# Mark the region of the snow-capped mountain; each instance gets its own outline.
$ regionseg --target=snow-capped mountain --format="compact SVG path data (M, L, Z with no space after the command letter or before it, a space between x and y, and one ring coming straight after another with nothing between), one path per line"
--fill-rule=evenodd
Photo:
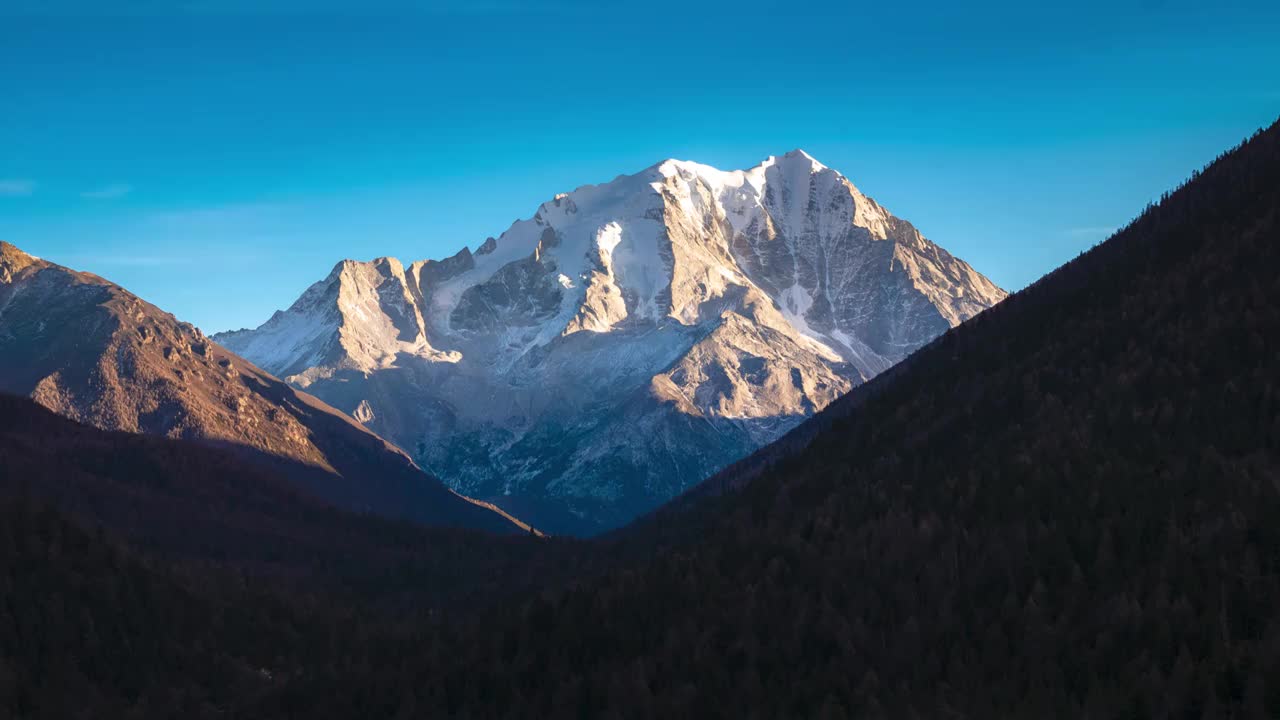
M615 526L647 510L780 434L941 333L1002 299L1006 293L860 192L843 176L798 149L744 171L726 172L692 162L668 160L633 175L559 195L497 237L441 261L347 260L259 328L214 336L228 348L324 399L397 444L458 491L494 502L546 529L585 532Z

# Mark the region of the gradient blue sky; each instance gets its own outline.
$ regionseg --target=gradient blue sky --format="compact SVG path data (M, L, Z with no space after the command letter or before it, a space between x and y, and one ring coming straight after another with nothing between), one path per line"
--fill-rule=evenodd
M1016 290L1105 236L1160 193L1280 113L1280 3L1113 2L1044 9L1031 3L961 4L743 2L729 3L448 3L216 0L84 3L61 0L0 0L0 237L51 260L104 275L208 331L259 324L345 257L437 258L480 243L558 192L635 171L669 156L738 169L799 146L852 179L861 189L1005 287Z

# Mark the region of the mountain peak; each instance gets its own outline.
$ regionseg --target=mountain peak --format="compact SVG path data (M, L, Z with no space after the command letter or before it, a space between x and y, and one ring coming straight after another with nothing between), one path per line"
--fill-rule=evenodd
M331 270L330 277L340 278L355 273L372 270L383 276L404 276L404 264L397 258L389 256L380 256L369 261L365 261L348 258L338 261Z
M0 282L9 282L15 274L30 266L44 264L42 260L23 251L11 243L0 241Z
M803 158L813 162L818 163L819 161L801 148L796 148L782 155L783 158L789 158L794 159L799 158Z
M793 167L807 167L811 173L829 169L827 166L802 149L797 148L780 155L772 155L751 168L736 172L752 173L774 165ZM663 175L669 176L677 174L682 171L691 175L716 176L732 175L736 171L724 171L712 166L693 161L668 158L650 167Z
M403 265L399 259L391 256L376 257L371 263L376 267L383 268L383 267L392 269L393 272L403 272Z
M35 258L14 245L6 241L0 241L0 260L20 260L25 259L30 260Z
M811 172L815 172L827 169L827 166L802 149L796 148L778 157L770 158L774 163L781 165L807 165Z
M668 158L652 166L651 169L655 170L660 174L664 176L672 176L680 174L682 172L688 175L698 175L705 174L705 171L720 172L714 168L694 161L673 158Z

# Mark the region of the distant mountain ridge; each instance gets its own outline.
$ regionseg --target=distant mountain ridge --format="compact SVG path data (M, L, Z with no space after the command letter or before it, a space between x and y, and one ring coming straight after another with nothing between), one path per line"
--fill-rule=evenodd
M590 532L624 523L776 437L947 329L1003 299L1005 292L862 193L845 177L797 149L745 171L726 172L694 162L668 160L633 175L559 195L497 237L441 261L345 261L257 329L216 334L216 341L355 417L401 447L460 492L492 501L561 532Z
M216 344L195 328L94 274L78 272L26 254L10 243L0 242L0 391L26 395L59 414L99 428L190 439L233 448L282 470L301 487L342 507L414 519L425 523L512 532L520 529L503 516L455 494L421 471L404 453L323 402L293 388Z

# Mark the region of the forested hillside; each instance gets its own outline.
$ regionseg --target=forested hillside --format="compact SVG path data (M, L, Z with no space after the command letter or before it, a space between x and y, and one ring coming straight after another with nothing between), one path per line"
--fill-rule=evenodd
M220 717L230 698L247 699L260 695L269 682L260 669L282 655L303 652L309 641L323 641L323 626L317 623L302 633L279 612L279 603L237 585L235 575L204 575L199 587L218 588L219 598L203 595L180 582L174 574L151 566L101 533L86 531L30 495L7 495L0 500L0 661L0 713L9 718L82 717Z
M24 398L0 394L0 497L28 495L70 515L83 527L101 530L162 561L195 570L223 566L291 588L337 594L377 606L410 606L423 611L474 604L541 583L548 571L532 561L550 546L579 547L567 541L498 536L478 531L436 528L339 510L295 487L293 472L248 456L242 448L223 448L132 433L103 431L65 419Z

